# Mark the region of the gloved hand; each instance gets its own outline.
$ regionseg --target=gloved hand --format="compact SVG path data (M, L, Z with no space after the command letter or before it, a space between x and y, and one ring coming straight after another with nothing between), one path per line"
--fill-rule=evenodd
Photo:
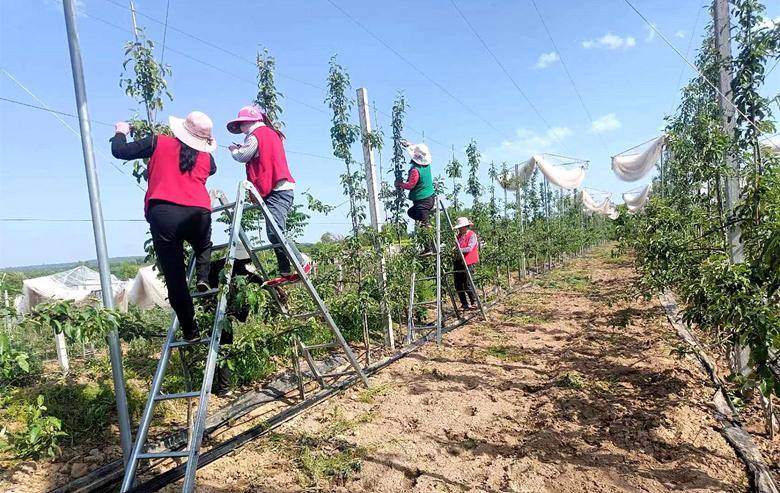
M130 124L124 121L120 121L115 124L115 133L121 133L127 136L130 132Z

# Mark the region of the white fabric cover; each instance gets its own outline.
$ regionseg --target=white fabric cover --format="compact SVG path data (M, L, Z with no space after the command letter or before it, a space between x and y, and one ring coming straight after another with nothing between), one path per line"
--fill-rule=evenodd
M618 156L612 157L612 168L614 172L621 180L631 182L636 181L644 177L654 166L660 157L664 146L664 136L662 135L650 143L648 147L641 153Z
M568 190L578 188L584 179L585 175L585 171L583 167L571 169L560 168L548 163L541 155L533 155L520 169L520 176L529 176L535 166L539 169L544 176L552 183L561 188Z
M71 300L79 302L92 298L101 299L101 290L99 273L85 266L79 266L70 270L47 276L24 280L21 294L17 307L20 313L29 313L37 304L59 300ZM113 274L111 280L115 307L121 310L127 310L127 288L130 283L118 280Z
M651 185L649 184L641 190L637 192L629 192L621 194L629 212L633 214L640 211L647 203L651 189Z
M610 197L608 196L605 197L601 204L597 204L590 194L585 190L583 190L581 195L584 208L589 211L601 214L606 214L610 205Z
M761 142L764 146L776 152L780 152L780 134L771 136L765 138Z
M157 306L166 308L170 307L167 298L167 289L163 281L158 275L158 271L154 265L140 268L129 290L128 302L138 306L143 309L148 309Z

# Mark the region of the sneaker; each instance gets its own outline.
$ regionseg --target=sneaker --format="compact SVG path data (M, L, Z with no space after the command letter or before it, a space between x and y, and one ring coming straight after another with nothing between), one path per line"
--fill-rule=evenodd
M193 331L187 331L182 328L183 339L186 341L191 342L196 341L200 339L200 332L197 326L197 324L195 324Z
M208 282L203 280L197 282L196 286L196 290L201 293L208 292L211 288Z

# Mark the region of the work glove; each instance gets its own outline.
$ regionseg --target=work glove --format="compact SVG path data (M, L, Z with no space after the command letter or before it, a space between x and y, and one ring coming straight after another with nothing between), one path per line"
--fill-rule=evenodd
M121 133L127 136L130 132L130 124L124 121L120 121L115 124L115 133Z

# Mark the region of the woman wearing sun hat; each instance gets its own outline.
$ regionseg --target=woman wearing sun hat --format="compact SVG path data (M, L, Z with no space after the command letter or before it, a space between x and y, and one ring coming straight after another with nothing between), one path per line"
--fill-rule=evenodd
M473 268L479 261L479 240L476 233L469 228L474 225L465 217L458 217L453 228L457 233L457 246L462 254L462 256L456 252L453 258L454 284L463 309L468 310L476 307L476 295L468 281L467 268L473 274ZM462 264L465 259L465 266Z
M216 149L216 142L212 135L212 121L206 114L194 110L184 119L169 116L169 123L173 136L153 135L131 142L126 142L130 127L126 121L115 124L115 134L111 141L111 150L115 158L124 160L149 159L147 167L148 181L145 199L145 217L149 223L155 251L167 285L169 301L179 320L185 339L192 340L199 337L192 300L186 278L184 258L184 241L191 245L196 256L197 287L202 291L210 289L208 284L211 250L211 200L205 185L208 177L216 172L216 165L210 153Z
M409 191L409 198L413 203L412 207L407 212L410 218L424 225L427 223L435 203L433 180L430 167L432 161L430 152L426 144L411 144L403 140L401 144L405 147L411 158L407 181L396 181L396 187Z
M230 144L229 149L234 160L245 164L247 179L255 186L283 234L286 229L287 216L293 205L295 182L289 170L283 143L284 134L276 128L270 118L256 106L246 106L240 109L237 118L227 123L227 130L234 134L245 134L244 144ZM277 247L275 251L280 277L266 281L263 285L270 286L298 280L298 273L292 273L290 262L283 249ZM298 252L297 248L293 248L299 262L307 275L312 270L312 263ZM266 227L268 238L271 243L279 243L279 239L267 222Z

